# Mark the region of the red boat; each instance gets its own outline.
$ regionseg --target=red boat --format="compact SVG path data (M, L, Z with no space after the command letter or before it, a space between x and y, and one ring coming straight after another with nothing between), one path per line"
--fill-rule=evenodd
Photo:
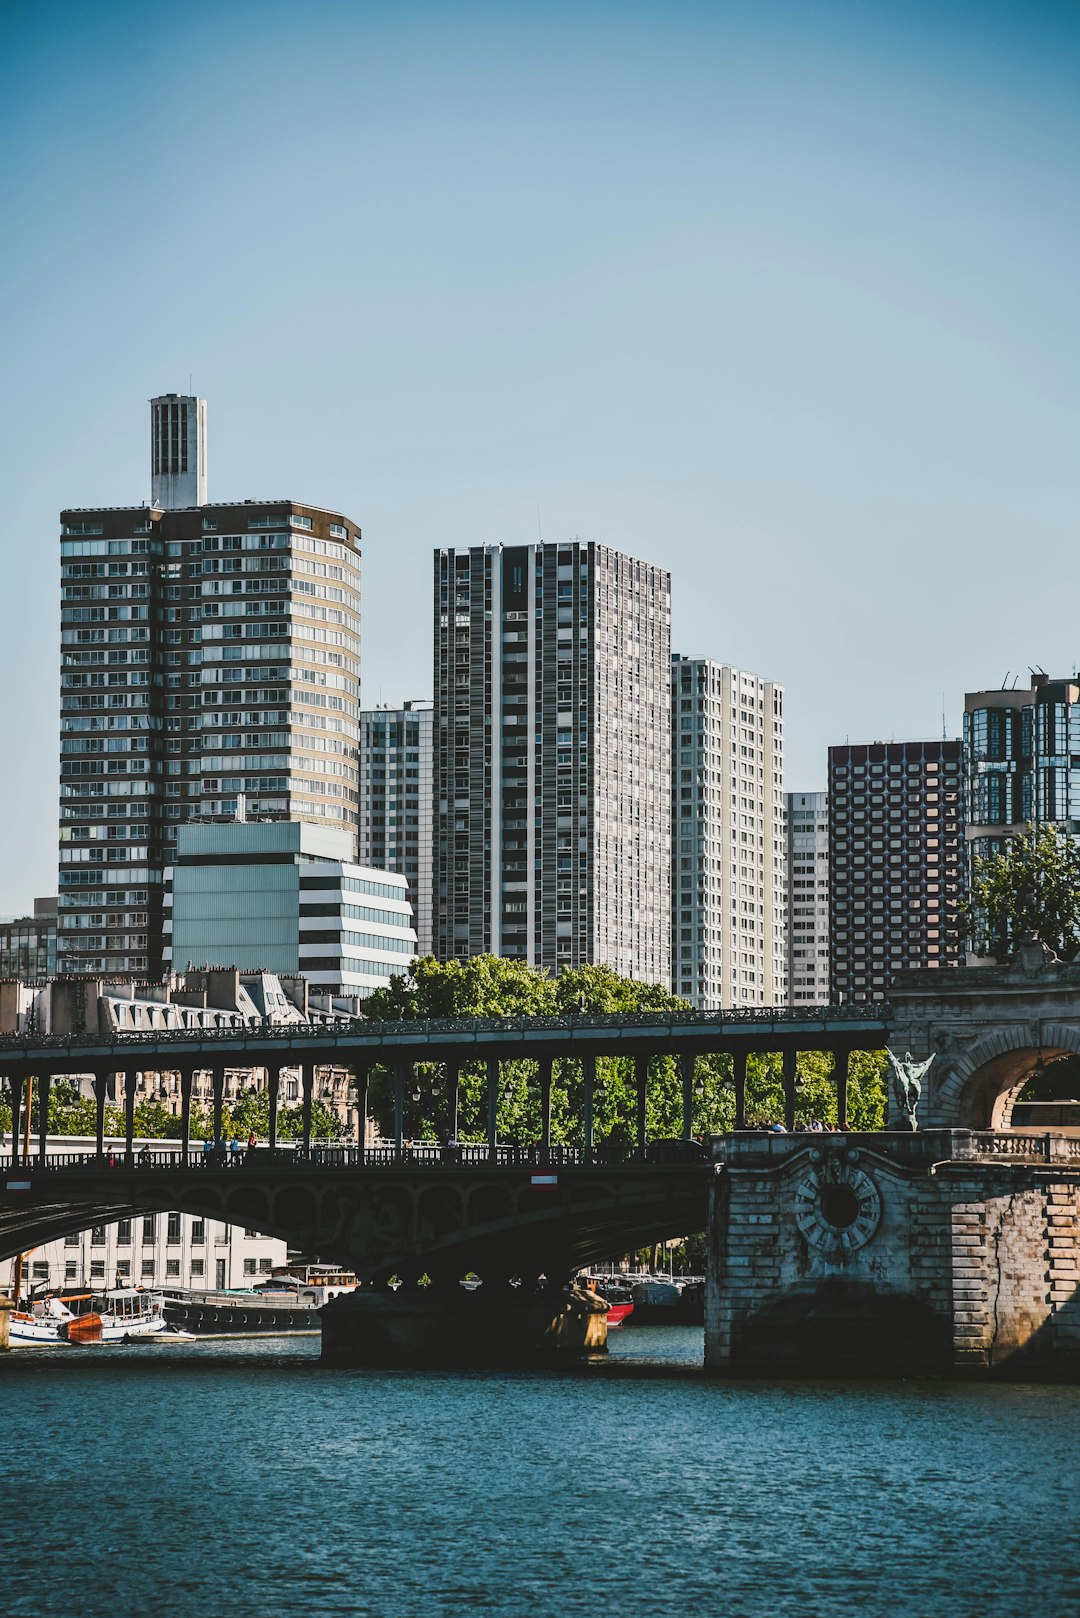
M606 1322L609 1329L623 1325L634 1313L634 1302L630 1289L611 1277L585 1277L584 1284L607 1304Z

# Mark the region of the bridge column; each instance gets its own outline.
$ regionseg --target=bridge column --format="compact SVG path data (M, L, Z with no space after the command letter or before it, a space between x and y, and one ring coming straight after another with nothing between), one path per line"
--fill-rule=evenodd
M795 1125L797 1058L798 1054L797 1050L790 1048L784 1050L782 1055L785 1110L785 1127L789 1132L793 1130Z
M837 1097L837 1123L840 1130L846 1131L848 1127L848 1087L850 1052L845 1050L835 1054L834 1063Z
M635 1068L635 1095L636 1125L635 1130L637 1151L643 1155L647 1142L647 1127L646 1116L647 1094L650 1060L649 1056L637 1055L634 1060Z
M732 1058L735 1098L735 1109L734 1128L738 1131L746 1131L746 1092L747 1052L743 1050L732 1052Z
M191 1102L194 1070L188 1065L179 1069L181 1104L182 1150L186 1161L190 1152L191 1120Z
M137 1073L134 1069L129 1067L124 1073L125 1089L125 1161L130 1167L133 1151L135 1098Z
M358 1116L357 1133L357 1145L361 1153L365 1150L366 1142L370 1064L366 1059L354 1064Z
M268 1147L271 1152L275 1151L277 1146L278 1117L282 1064L278 1062L270 1064L267 1071L269 1111L268 1134Z
M584 1110L583 1119L583 1143L585 1163L591 1162L594 1149L594 1096L596 1081L596 1057L593 1052L589 1052L582 1057Z
M25 1081L22 1075L12 1073L9 1077L11 1100L12 1126L12 1149L11 1160L13 1168L20 1162L20 1143L22 1131L22 1107Z
M540 1139L541 1161L545 1166L550 1160L552 1111L552 1077L553 1061L550 1055L539 1058L539 1077L541 1112L541 1130Z
M301 1067L302 1089L302 1140L305 1157L310 1156L311 1146L313 1089L316 1065L310 1060L304 1060Z
M48 1115L52 1081L52 1075L47 1073L39 1078L39 1117L38 1140L38 1161L44 1164L47 1153L48 1123Z
M213 1118L213 1144L216 1152L222 1139L223 1127L223 1112L225 1072L223 1065L215 1064L211 1071Z
M696 1059L694 1053L685 1051L680 1054L680 1062L682 1085L682 1105L683 1119L682 1132L683 1140L693 1140L693 1096Z
M394 1064L393 1074L394 1080L394 1109L395 1153L398 1161L402 1161L404 1141L404 1118L405 1082L409 1064L400 1060Z
M486 1064L487 1110L487 1137L489 1160L494 1163L497 1157L497 1130L500 1072L500 1065L497 1058L488 1058Z
M105 1108L108 1090L108 1073L104 1071L96 1072L93 1078L96 1108L96 1153L99 1158L104 1157L104 1122Z

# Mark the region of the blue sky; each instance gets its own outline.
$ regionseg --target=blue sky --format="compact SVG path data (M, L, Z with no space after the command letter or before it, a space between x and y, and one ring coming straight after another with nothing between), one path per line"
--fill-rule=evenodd
M671 568L675 649L738 663L786 685L790 788L820 787L829 742L958 732L963 693L1039 663L1055 674L1076 669L1080 394L1080 10L1048 5L580 3L576 5L195 3L180 7L0 4L3 391L0 400L4 579L0 627L7 783L0 801L0 912L55 889L58 666L57 512L66 504L122 503L148 496L148 397L193 385L210 403L210 498L287 495L345 509L365 531L364 701L429 694L431 551L441 544L594 537Z

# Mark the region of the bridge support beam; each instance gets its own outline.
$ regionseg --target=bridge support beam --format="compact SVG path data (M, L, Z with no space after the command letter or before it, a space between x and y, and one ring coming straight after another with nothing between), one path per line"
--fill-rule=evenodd
M743 1049L732 1052L735 1109L734 1118L734 1127L736 1131L743 1131L747 1128L746 1113L746 1095L747 1051Z
M225 1077L224 1067L216 1063L211 1071L213 1120L213 1142L215 1151L220 1148L223 1136L224 1081Z
M181 1109L182 1149L185 1159L189 1155L191 1147L191 1105L194 1071L191 1065L180 1067L179 1074Z
M847 1049L836 1053L834 1060L834 1074L836 1086L837 1106L837 1125L840 1130L845 1131L848 1127L848 1088L850 1053Z
M797 1093L797 1071L798 1051L793 1048L786 1048L782 1054L785 1115L785 1126L788 1132L793 1131L795 1126Z
M586 1163L591 1162L594 1150L594 1102L596 1083L596 1055L590 1051L582 1057L583 1083L583 1145Z
M644 1154L647 1142L647 1094L650 1060L648 1056L638 1055L635 1059L635 1100L636 1120L635 1135L638 1152Z
M126 1162L131 1163L133 1150L135 1098L136 1094L136 1083L139 1075L130 1067L125 1070L124 1076L125 1086L125 1146Z
M22 1113L25 1082L23 1075L14 1073L9 1076L12 1120L12 1142L11 1161L14 1168L21 1160L21 1144L23 1133L23 1120Z
M369 1092L369 1081L370 1065L364 1061L356 1061L354 1068L354 1072L358 1118L357 1127L357 1147L363 1152L367 1139L367 1123Z
M496 1058L488 1058L486 1065L487 1122L487 1141L490 1161L494 1163L497 1158L497 1132L500 1077L500 1064Z
M310 1060L305 1060L301 1067L302 1095L302 1143L305 1156L309 1156L311 1149L313 1089L315 1074L315 1063Z
M543 1164L547 1164L550 1160L552 1112L552 1073L553 1063L550 1055L539 1058L540 1117L541 1122L540 1146Z
M402 1160L404 1143L404 1118L405 1086L408 1064L398 1061L394 1066L393 1072L394 1086L394 1130L395 1150L398 1161Z
M95 1094L96 1112L96 1153L99 1158L104 1157L104 1126L106 1101L108 1090L109 1074L103 1070L94 1073L93 1081Z
M694 1053L685 1051L680 1054L680 1063L682 1086L682 1139L687 1140L693 1139L693 1113L695 1062Z
M280 1062L270 1064L267 1071L269 1115L268 1124L268 1147L271 1152L276 1151L278 1135L278 1119L282 1066Z
M39 1162L44 1163L47 1155L49 1102L51 1093L52 1077L50 1073L44 1073L39 1080L39 1087L38 1152Z

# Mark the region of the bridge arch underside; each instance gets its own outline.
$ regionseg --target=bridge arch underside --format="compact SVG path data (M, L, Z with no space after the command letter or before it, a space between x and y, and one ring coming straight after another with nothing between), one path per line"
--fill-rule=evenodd
M19 1199L8 1197L0 1207L0 1261L91 1226L146 1213L175 1211L243 1226L283 1240L293 1249L353 1268L361 1279L379 1283L396 1274L408 1279L427 1273L436 1281L455 1281L470 1272L496 1279L510 1275L557 1277L636 1248L703 1230L706 1226L708 1182L704 1172L587 1170L561 1177L557 1188L534 1187L517 1175L453 1175L434 1182L403 1174L263 1180L257 1176L200 1174L195 1185L165 1176L117 1172L61 1187L53 1180Z
M1058 1025L1042 1029L1042 1042L1033 1038L1031 1029L1001 1030L981 1040L956 1063L937 1094L934 1116L926 1120L926 1127L967 1128L978 1130L998 1130L1011 1128L1014 1105L1031 1077L1040 1058L1045 1064L1064 1056L1080 1054L1080 1030Z

